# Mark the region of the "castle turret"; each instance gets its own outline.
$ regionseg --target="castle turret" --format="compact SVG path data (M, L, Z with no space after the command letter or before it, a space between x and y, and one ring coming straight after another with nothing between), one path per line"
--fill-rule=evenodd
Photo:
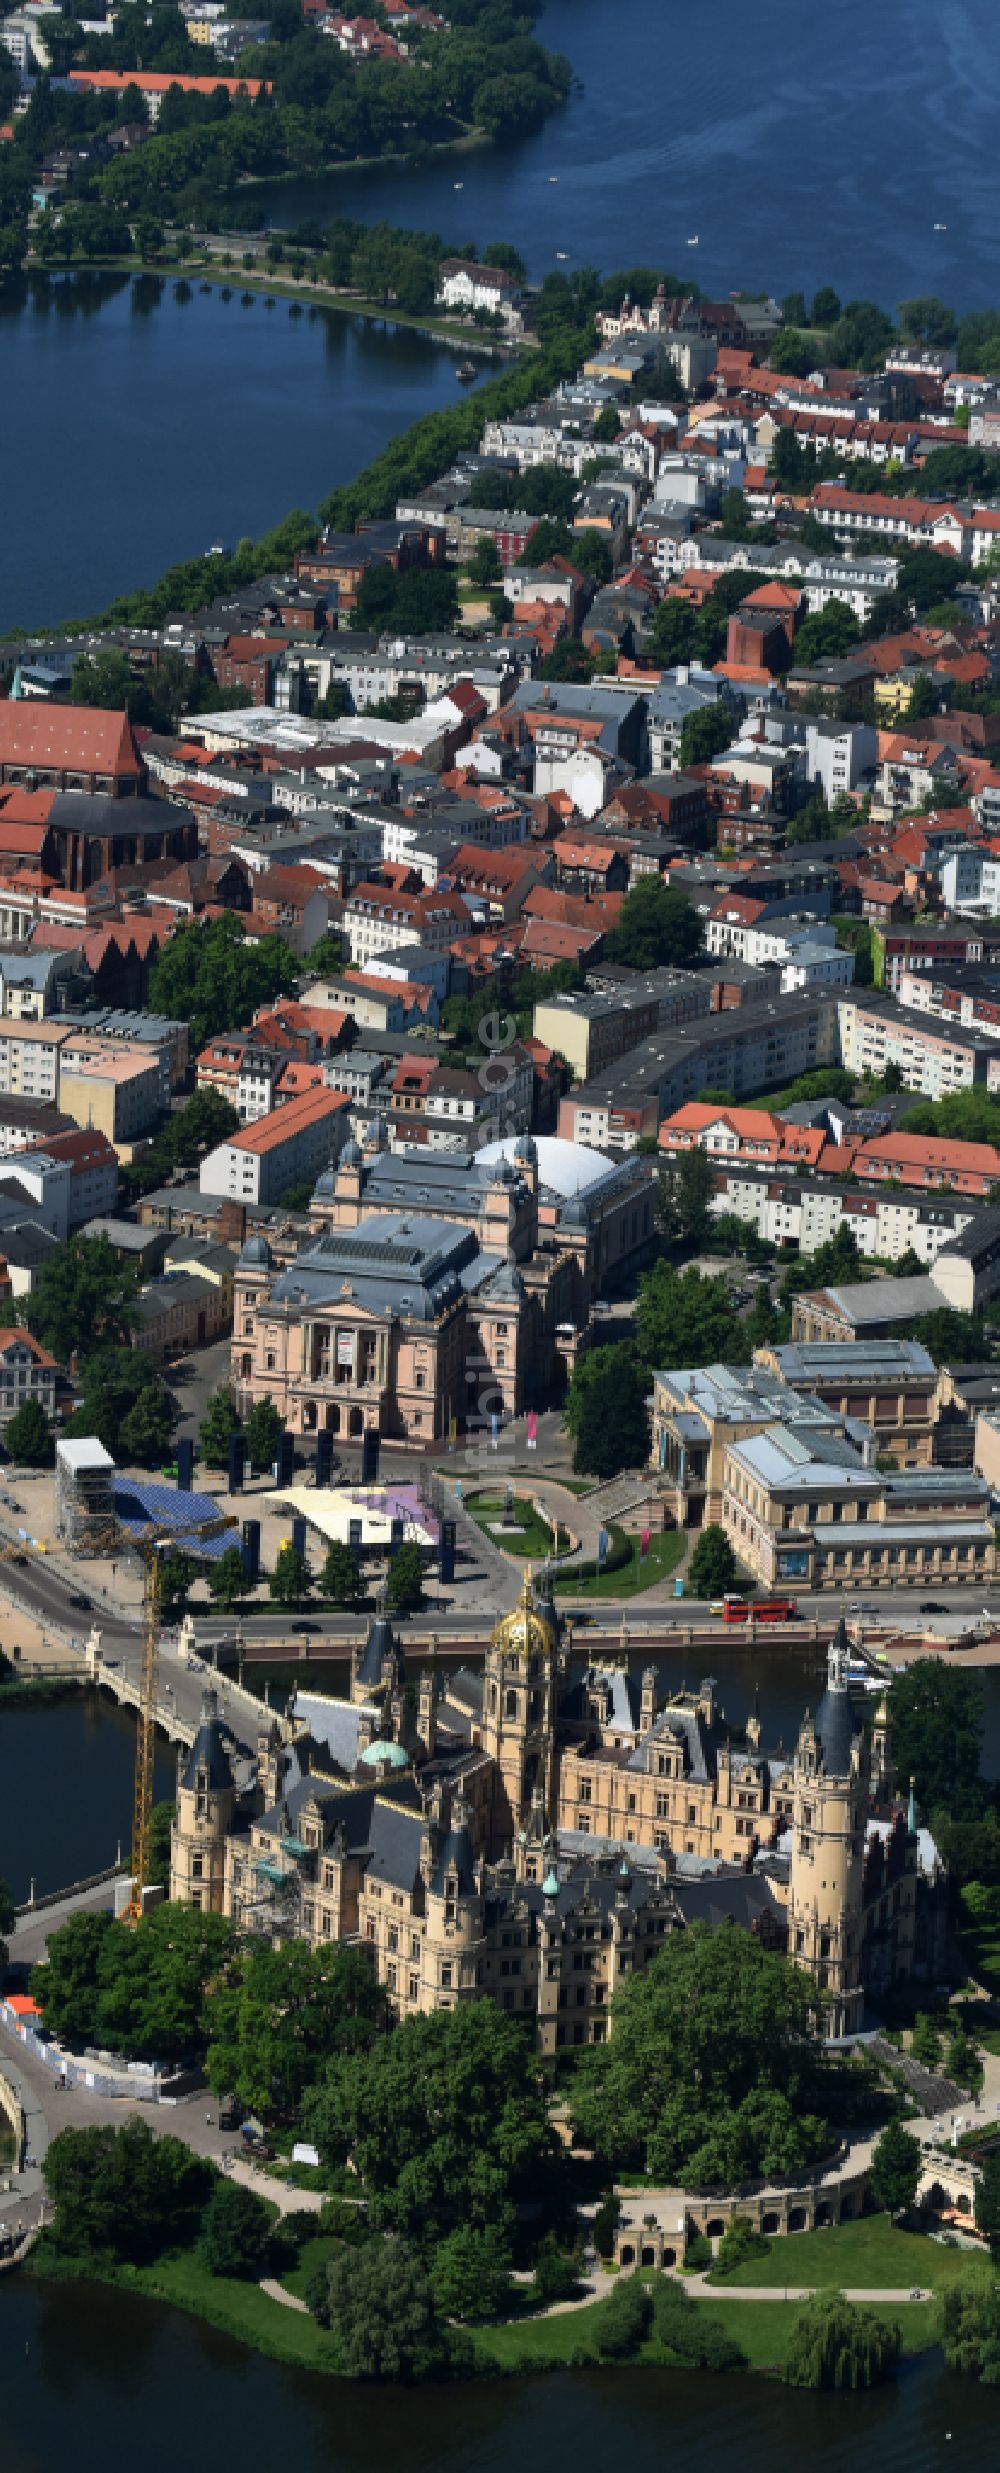
M175 1821L171 1833L170 1897L218 1914L225 1911L225 1866L226 1840L233 1823L236 1791L225 1733L219 1719L217 1694L208 1688L203 1696L200 1728L188 1757L179 1763Z
M519 1604L496 1624L486 1656L483 1713L483 1746L497 1764L498 1777L491 1835L494 1852L511 1847L516 1832L526 1824L537 1789L546 1816L553 1813L556 1639L553 1623L534 1604L530 1571L525 1571Z
M859 2029L864 2005L861 1975L864 1849L870 1775L867 1743L856 1720L848 1687L848 1643L843 1619L829 1651L827 1684L814 1717L805 1717L796 1749L793 1776L793 1834L790 1913L790 1954L809 1971L828 1998L825 2013L826 2032L836 2037Z

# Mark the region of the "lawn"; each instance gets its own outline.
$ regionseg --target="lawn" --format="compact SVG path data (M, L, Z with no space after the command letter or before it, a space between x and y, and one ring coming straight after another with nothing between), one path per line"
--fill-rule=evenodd
M547 2318L516 2321L471 2331L479 2364L484 2371L529 2372L534 2366L571 2361L591 2343L593 2320L600 2306L597 2302ZM752 2369L781 2368L786 2358L792 2330L803 2305L776 2298L773 2303L721 2298L695 2304L705 2315L722 2326L739 2345ZM903 2330L904 2350L909 2354L924 2351L935 2341L932 2304L906 2304L879 2309L879 2315L898 2321ZM637 2360L650 2365L669 2360L653 2339L643 2346Z
M775 2237L768 2255L749 2259L719 2283L719 2291L734 2292L741 2286L874 2288L909 2289L918 2285L935 2288L963 2273L976 2263L969 2253L893 2227L884 2213L820 2230Z
M282 2273L281 2281L285 2289L299 2298L305 2298L306 2288L311 2272L321 2263L328 2264L335 2251L342 2246L332 2235L318 2235L304 2243L300 2249L296 2265Z
M670 1577L682 1559L687 1541L684 1532L669 1530L651 1535L647 1556L641 1559L638 1538L629 1539L631 1550L628 1562L609 1572L585 1580L575 1579L571 1568L559 1575L554 1583L556 1594L577 1596L583 1599L630 1599Z
M515 1494L513 1502L513 1527L501 1530L498 1524L504 1520L505 1493L501 1490L477 1493L465 1497L465 1505L478 1525L503 1552L535 1558L548 1558L553 1551L554 1539L552 1527L536 1511L527 1496Z
M212 2276L194 2249L163 2257L145 2268L123 2266L102 2271L98 2262L87 2262L84 2279L124 2288L186 2309L256 2350L282 2362L335 2373L337 2359L331 2339L310 2316L292 2310L263 2293L257 2283ZM42 2279L59 2273L58 2261L40 2253L35 2270ZM73 2278L81 2276L80 2262L73 2262Z

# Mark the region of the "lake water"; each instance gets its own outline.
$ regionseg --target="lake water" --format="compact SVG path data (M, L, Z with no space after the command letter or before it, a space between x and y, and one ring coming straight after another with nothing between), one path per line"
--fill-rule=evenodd
M265 530L296 505L312 510L331 487L352 477L399 429L459 397L453 354L417 332L313 308L294 318L282 299L269 308L259 294L243 304L237 276L227 304L218 283L180 303L170 282L84 274L0 285L0 448L5 482L0 554L0 631L97 613L116 594L153 582L170 563Z
M39 1896L113 1864L119 1844L127 1860L131 1832L135 1718L102 1695L80 1692L53 1703L7 1710L0 1714L0 1871L19 1902L28 1898L32 1876ZM176 1758L165 1741L158 1740L154 1789L158 1799L173 1799Z
M180 2460L197 2473L222 2465L294 2464L298 2473L379 2473L396 2464L413 2473L546 2473L553 2463L571 2462L579 2473L607 2473L608 2466L628 2465L632 2473L717 2461L738 2441L740 2473L771 2473L780 2464L822 2468L822 2473L854 2473L863 2456L885 2473L975 2473L995 2459L996 2395L949 2375L933 2357L906 2367L897 2384L865 2397L797 2395L764 2378L717 2379L673 2372L566 2373L546 2380L479 2382L461 2388L405 2393L350 2387L273 2364L199 2322L123 2293L10 2279L0 2286L0 2357L4 2364L4 2473L52 2473L63 2465L89 2473L173 2473Z
M509 238L537 277L556 264L558 252L607 270L647 262L694 278L714 297L738 288L786 290L832 283L844 297L874 296L891 309L903 297L932 291L964 309L1000 301L1000 149L1000 57L995 0L878 0L839 0L835 8L789 7L781 0L721 0L695 8L643 0L612 9L596 0L550 0L537 30L544 41L570 58L582 87L558 116L514 149L481 149L462 159L350 174L276 194L269 203L274 223L294 222L304 213L344 213L437 229L453 243Z

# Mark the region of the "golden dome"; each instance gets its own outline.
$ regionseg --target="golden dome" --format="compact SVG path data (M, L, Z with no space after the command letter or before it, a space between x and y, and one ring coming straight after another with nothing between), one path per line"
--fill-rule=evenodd
M498 1620L491 1635L491 1649L505 1656L529 1657L533 1655L551 1656L556 1646L555 1634L552 1626L533 1601L531 1567L524 1570L520 1598L515 1608Z

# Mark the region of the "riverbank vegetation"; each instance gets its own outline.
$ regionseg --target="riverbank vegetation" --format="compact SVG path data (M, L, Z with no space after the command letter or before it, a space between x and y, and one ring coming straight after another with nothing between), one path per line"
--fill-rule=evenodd
M246 46L235 64L236 76L260 83L257 93L229 91L222 66L215 92L187 91L178 85L164 95L155 129L110 158L106 140L119 128L145 128L145 105L137 86L96 94L37 78L28 110L15 120L0 179L0 263L18 264L25 253L32 190L45 158L56 148L77 154L62 213L85 247L112 246L109 227L131 216L153 221L161 216L216 228L236 212L245 183L317 175L355 163L400 157L416 164L436 147L479 139L508 142L536 127L564 102L572 79L569 61L543 47L532 33L541 0L450 0L448 24L407 24L405 44L386 39L381 56L356 59L303 17L293 0L274 0L266 43ZM125 79L134 68L203 77L214 65L168 0L159 0L151 15L134 4L119 10L112 35L94 36L67 12L45 30L56 79L78 69L116 70ZM10 112L17 89L16 73L5 57L0 74L0 107Z

